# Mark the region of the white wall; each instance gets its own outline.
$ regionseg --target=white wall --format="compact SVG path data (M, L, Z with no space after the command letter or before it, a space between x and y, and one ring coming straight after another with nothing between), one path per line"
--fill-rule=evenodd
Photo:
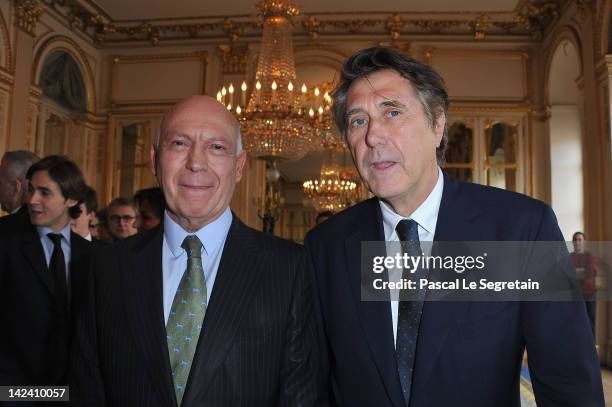
M550 123L552 205L557 216L562 231L566 240L571 240L572 235L576 230L584 231L583 202L583 176L580 113L576 105L555 105L551 107L552 112Z

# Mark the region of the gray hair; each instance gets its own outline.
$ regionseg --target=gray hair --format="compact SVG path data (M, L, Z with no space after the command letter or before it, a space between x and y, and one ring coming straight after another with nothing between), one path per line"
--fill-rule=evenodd
M108 204L107 209L107 216L109 215L112 209L112 208L117 207L127 206L132 207L137 216L139 214L138 209L134 202L134 200L130 198L120 197L116 197L118 198L115 198Z
M6 164L7 174L12 181L18 180L24 186L27 184L26 175L31 166L40 160L38 156L32 152L25 150L6 151L1 160ZM22 201L27 194L28 188L23 187Z

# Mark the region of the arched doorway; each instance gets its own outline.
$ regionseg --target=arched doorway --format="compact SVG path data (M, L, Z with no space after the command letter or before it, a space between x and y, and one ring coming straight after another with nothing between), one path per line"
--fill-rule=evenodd
M584 231L584 219L583 208L584 204L583 179L583 167L582 128L581 121L582 114L580 105L581 91L578 86L577 81L581 74L579 52L574 43L568 39L562 39L555 48L549 69L548 82L548 97L551 115L549 123L550 134L551 178L552 206L558 218L559 224L566 240L570 240L574 231Z

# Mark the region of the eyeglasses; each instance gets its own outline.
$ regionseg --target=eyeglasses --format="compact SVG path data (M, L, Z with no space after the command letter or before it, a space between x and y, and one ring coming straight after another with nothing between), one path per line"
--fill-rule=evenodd
M117 215L112 215L108 217L112 222L119 223L122 221L128 223L134 220L135 220L136 217L135 216L127 215L121 215L123 216Z
M98 223L96 224L89 224L89 228L91 229L95 229L99 227L100 224Z

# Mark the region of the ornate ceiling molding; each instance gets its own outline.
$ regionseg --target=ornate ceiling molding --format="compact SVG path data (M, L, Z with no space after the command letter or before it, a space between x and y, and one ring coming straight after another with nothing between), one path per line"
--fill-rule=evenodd
M31 35L35 37L36 26L40 17L44 10L44 8L35 0L15 0L15 17L16 15L15 23L19 28Z
M547 29L558 17L560 8L565 0L520 0L515 10L508 12L406 13L304 13L294 18L294 35L307 37L314 40L324 36L353 35L357 34L387 38L393 43L403 37L430 35L445 36L466 35L481 40L503 36L517 36L539 42ZM99 47L122 43L139 43L148 42L155 46L162 41L209 40L228 39L234 44L239 38L260 39L262 26L257 17L245 15L221 17L205 17L126 21L114 20L90 0L41 0L46 7L62 16L70 26L85 32Z

